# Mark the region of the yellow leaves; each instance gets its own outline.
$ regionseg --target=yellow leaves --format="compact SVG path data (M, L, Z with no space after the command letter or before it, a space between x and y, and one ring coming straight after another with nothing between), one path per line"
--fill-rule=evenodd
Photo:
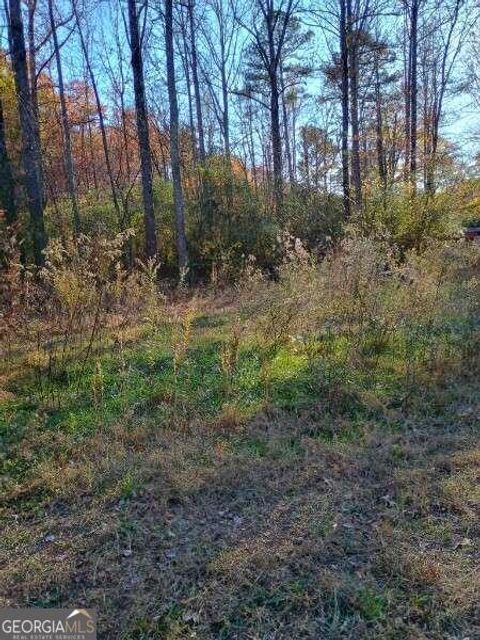
M4 94L14 92L14 80L12 71L9 65L6 60L5 56L0 53L0 93L2 98L4 98Z
M89 287L87 282L78 274L68 269L62 269L55 272L52 276L51 282L54 285L55 291L62 305L71 310L77 306L87 306L93 301L94 295L94 291Z
M123 244L133 235L133 230L128 230L111 238L99 236L91 237L83 235L64 244L59 239L55 239L50 242L45 254L46 260L42 274L45 281L52 287L61 306L71 313L74 309L89 308L105 293L113 294L117 300L120 295L119 287L126 282L126 278L122 277L122 268L120 262Z
M31 351L26 355L25 362L26 366L36 369L40 369L45 368L48 364L49 357L47 353L40 349L36 349Z

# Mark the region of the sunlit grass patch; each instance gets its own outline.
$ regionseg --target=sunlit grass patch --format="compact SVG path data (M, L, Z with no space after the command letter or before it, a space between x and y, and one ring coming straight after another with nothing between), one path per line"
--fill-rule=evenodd
M478 544L473 516L477 507L475 486L477 455L472 445L478 405L478 381L462 363L463 323L455 337L454 320L430 322L426 311L408 310L413 332L395 314L395 299L379 309L368 280L363 286L362 306L348 288L332 292L312 269L307 274L294 272L267 286L267 304L248 313L229 303L228 309L178 293L179 301L150 311L150 319L135 317L139 329L104 334L87 357L68 360L51 373L44 360L15 367L4 386L14 396L0 399L4 501L1 517L6 524L5 583L10 603L64 604L75 599L98 608L107 638L137 638L268 638L414 637L421 633L441 638L456 629L474 635L474 554ZM384 267L375 287L387 287ZM253 296L260 298L266 292L259 286ZM298 290L299 278L308 291Z

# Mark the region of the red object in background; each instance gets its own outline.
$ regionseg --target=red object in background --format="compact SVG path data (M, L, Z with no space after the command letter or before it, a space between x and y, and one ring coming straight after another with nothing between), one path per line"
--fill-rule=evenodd
M480 227L473 227L465 229L465 238L469 240L479 239L480 241Z

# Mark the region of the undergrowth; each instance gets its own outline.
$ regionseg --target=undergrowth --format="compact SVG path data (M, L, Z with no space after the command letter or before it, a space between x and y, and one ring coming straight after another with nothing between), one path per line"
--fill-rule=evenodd
M121 248L130 236L123 234L112 243L83 237L70 246L50 245L41 279L21 268L14 245L10 249L10 266L2 288L0 398L2 516L5 530L5 603L64 603L74 592L67 569L78 556L66 542L56 550L66 563L62 577L41 579L46 569L35 563L50 553L47 536L80 538L80 548L89 547L81 532L93 529L98 545L116 549L114 564L131 555L134 542L158 533L141 509L154 487L163 523L183 504L206 510L191 534L216 581L189 577L190 564L177 566L178 592L152 621L145 600L138 606L146 613L122 622L122 638L184 638L195 628L203 638L351 637L356 628L363 637L382 637L399 593L401 579L385 580L390 569L409 584L442 581L436 561L388 558L388 548L362 583L354 569L323 571L319 585L313 579L314 555L327 548L339 527L336 497L355 453L362 460L375 438L385 464L399 469L397 494L365 498L365 514L379 498L384 509L425 509L422 535L455 536L450 520L439 522L428 497L417 493L432 480L420 468L413 481L407 461L416 459L403 435L413 423L421 431L427 422L452 420L449 388L478 375L480 337L480 252L476 245L432 243L422 251L399 255L388 245L352 235L318 264L295 237L283 237L284 261L273 279L248 258L237 286L219 293L160 290L157 263L150 262L127 272L121 263ZM276 497L278 487L294 500L282 508L275 540L277 559L264 581L252 582L251 565L268 561L268 537L244 548L223 532L220 547L207 545L209 518L222 518L240 499L239 525L255 517L235 492L248 489L250 472L259 520L270 499L263 490ZM432 622L431 612L442 604L434 587L409 605L406 630L429 628L427 637L454 637L458 611ZM472 482L470 465L435 490L449 509L460 510L465 523L470 517L463 487ZM242 576L234 610L223 602L224 623L215 618L214 604L224 580L229 593L229 570ZM473 390L455 411L470 430ZM328 493L313 493L308 478L321 461L323 477L317 481ZM402 544L384 513L378 526L401 550ZM298 517L302 531L298 545L291 520ZM99 600L94 580L87 589L95 603ZM144 581L146 569L141 560L136 570ZM375 493L367 474L363 491ZM289 610L298 627L290 627L286 615ZM101 565L110 557L104 548ZM407 518L403 530L416 523ZM196 591L190 606L188 590Z

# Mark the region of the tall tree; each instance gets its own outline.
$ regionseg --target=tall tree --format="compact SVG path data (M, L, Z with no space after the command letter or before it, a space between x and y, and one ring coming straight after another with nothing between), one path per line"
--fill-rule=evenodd
M191 51L189 45L189 24L188 13L185 17L182 11L180 14L180 27L182 38L182 47L180 47L180 56L185 77L190 130L191 134L191 140L192 162L195 167L197 164L197 140L192 93L191 78Z
M176 233L177 258L181 276L183 276L188 263L188 257L185 230L185 213L184 198L181 177L179 134L179 120L177 94L175 75L173 22L173 0L165 0L165 32L166 50L167 78L170 113L170 147L172 176L174 192L174 198Z
M383 107L382 80L384 80L381 75L380 70L382 50L383 48L379 42L373 51L374 71L374 82L375 120L375 133L376 143L377 165L378 174L380 182L384 191L387 189L387 172L383 128L384 130L383 115Z
M144 214L145 236L145 249L147 257L155 257L157 253L157 241L153 199L152 168L151 152L149 135L148 114L146 101L142 52L139 27L139 19L136 0L128 0L128 11L132 70L133 74L137 131L141 165L142 190Z
M438 153L440 134L440 125L443 113L445 97L451 80L454 67L466 38L470 22L469 11L461 12L466 5L466 0L445 0L441 2L437 0L434 4L435 17L425 20L426 36L422 39L421 54L424 73L428 79L427 85L422 88L427 100L427 109L424 105L423 124L423 132L425 153L424 162L424 188L427 193L432 194L436 191L436 172L438 161ZM432 29L432 22L436 27Z
M40 123L39 89L38 86L39 70L37 68L37 58L38 48L36 40L36 17L38 4L37 0L26 0L27 14L27 40L28 44L27 55L27 70L29 74L29 84L31 97L33 120L32 124L38 148L41 149ZM43 169L43 162L41 156L39 167L42 184L44 182ZM43 44L47 41L48 37L44 37Z
M254 46L263 64L267 75L269 88L269 103L273 172L274 196L277 213L279 213L283 202L283 170L280 101L281 86L280 77L280 68L288 29L298 5L297 0L255 0L257 12L254 18L254 24L251 30L254 37Z
M64 161L67 184L72 210L75 231L78 236L81 230L81 224L76 191L76 186L74 164L73 160L70 127L65 92L62 63L56 23L54 12L53 0L48 0L48 6L50 25L51 30L57 71L60 104L64 154Z
M22 154L31 231L34 260L37 266L42 266L44 262L43 251L46 245L47 239L44 222L44 208L43 189L41 173L41 152L35 130L35 117L28 80L27 61L24 32L20 0L9 0L9 27L12 46L11 52L15 81L22 138Z
M341 132L341 148L342 170L343 205L345 218L348 219L351 213L350 190L349 151L349 124L350 120L349 109L349 64L348 45L349 33L347 23L347 3L350 0L339 0L340 6L339 31L340 39L341 92L342 119Z
M282 207L284 187L281 123L281 93L288 88L287 83L282 83L281 74L282 68L286 78L289 69L286 61L289 55L297 53L310 38L311 32L302 32L298 18L295 14L299 3L295 0L255 0L254 5L256 11L253 16L253 26L245 25L253 37L253 44L247 49L246 74L247 85L241 94L257 101L268 109L270 124L270 139L273 175L273 187L275 207L278 214ZM295 72L300 78L308 73L308 68L301 65L295 65ZM255 98L255 91L260 92L260 98Z
M102 142L103 152L115 211L119 220L121 220L121 214L117 196L117 192L109 150L104 115L104 111L101 103L100 96L93 67L91 61L86 39L84 35L77 4L79 0L71 0L73 13L77 30L79 36L81 48L85 63L87 72L95 98L95 103ZM93 161L92 166L95 185L97 186L95 164ZM88 102L88 85L85 81L85 96ZM91 131L90 120L88 122L89 134Z
M236 19L238 11L239 0L231 0L227 3L222 0L207 0L207 8L212 18L204 21L202 32L206 45L206 53L205 60L202 66L203 78L212 99L212 104L222 136L225 156L230 160L231 150L230 92L232 80L238 71L238 60L237 55L240 33ZM216 27L211 29L211 20ZM218 83L219 91L215 90Z
M3 74L4 78L0 83L0 209L5 210L7 226L13 224L17 218L17 209L15 195L14 181L10 157L7 145L7 137L2 95L2 92L5 96L9 88L8 78L10 74L7 74L6 69L8 64L6 59L0 58L0 70ZM5 15L7 19L7 32L9 48L12 51L12 47L11 33L9 25L9 11L6 0L4 0ZM2 67L5 66L5 71Z
M416 193L417 171L417 133L418 93L418 77L417 73L418 57L417 51L418 47L418 19L421 0L411 0L410 13L409 64L409 79L408 83L409 91L409 122L410 128L408 138L408 143L410 156L409 161L409 177L413 192Z
M356 211L360 210L362 203L362 183L360 149L359 97L359 73L360 41L363 29L362 21L362 16L358 15L359 7L359 3L355 3L355 8L352 7L352 0L346 0L347 37L349 66L350 109L352 142L351 155L351 172L354 195L353 201Z
M17 211L15 199L13 175L10 159L7 146L5 123L2 99L0 95L0 209L4 210L6 214L6 221L9 226L17 220Z
M189 24L191 59L192 74L195 102L199 151L199 155L201 163L205 162L206 155L205 148L205 138L202 111L202 103L199 78L196 30L195 16L194 12L195 8L195 0L187 0L187 7Z

